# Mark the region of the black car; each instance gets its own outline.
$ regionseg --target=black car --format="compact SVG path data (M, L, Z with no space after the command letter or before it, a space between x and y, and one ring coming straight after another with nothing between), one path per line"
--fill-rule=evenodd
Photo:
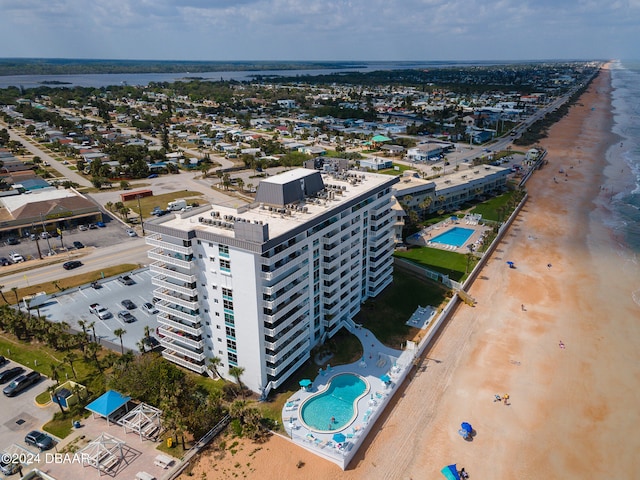
M118 312L118 318L122 319L125 323L132 323L136 321L136 319L129 311L125 310Z
M83 265L82 262L78 261L68 261L63 264L63 268L66 270L71 270L79 267Z
M9 362L8 361L4 356L0 355L0 366L5 364Z
M33 371L25 375L21 375L16 378L8 385L3 389L3 394L9 397L15 396L41 380L41 376L39 372Z
M6 266L11 265L11 263L8 258L4 257L0 257L0 265L2 266Z
M42 432L36 431L31 431L26 435L24 440L27 445L32 445L37 447L41 450L47 450L53 447L54 443L53 439L48 435Z
M136 308L136 305L131 300L127 299L121 301L121 305L127 309L128 310L132 310Z
M6 242L7 245L16 245L20 243L20 242L17 238L13 237L11 237L7 239Z
M14 367L0 372L0 384L5 383L24 373L24 368L20 367Z
M131 277L127 275L123 275L125 276L121 276L117 279L124 285L128 285L126 286L134 285L135 283Z
M79 241L75 241L74 240L73 245L76 249L80 249L84 248L84 244L81 244L83 243Z

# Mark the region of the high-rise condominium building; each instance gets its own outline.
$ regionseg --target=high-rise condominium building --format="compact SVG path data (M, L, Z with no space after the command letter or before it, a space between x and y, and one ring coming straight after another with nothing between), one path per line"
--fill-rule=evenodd
M265 393L279 386L309 358L312 347L332 336L343 326L350 323L365 299L379 294L392 280L392 257L394 241L391 186L399 180L391 176L358 172L325 173L307 169L295 169L260 181L254 204L236 208L213 205L165 216L144 225L148 232L147 243L153 248L149 251L159 326L158 330L164 357L199 374L212 370L210 359L218 357L217 372L231 380L235 379L228 369L236 367L243 369L240 381L254 391Z

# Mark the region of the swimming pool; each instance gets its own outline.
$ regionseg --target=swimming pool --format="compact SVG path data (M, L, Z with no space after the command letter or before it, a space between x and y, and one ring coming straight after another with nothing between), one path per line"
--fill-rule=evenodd
M370 388L368 382L363 378L354 374L345 373L334 376L325 390L306 399L300 408L300 421L311 430L319 432L328 432L341 429L353 421L357 414L357 401L368 393Z
M465 243L474 232L474 230L460 227L455 227L431 239L431 242L455 246L456 247L462 247Z

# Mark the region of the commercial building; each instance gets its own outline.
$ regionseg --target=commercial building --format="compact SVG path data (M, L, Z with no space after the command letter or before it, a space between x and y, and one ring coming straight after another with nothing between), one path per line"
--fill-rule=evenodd
M376 296L391 283L395 217L391 192L398 178L377 174L347 171L326 173L307 169L294 169L261 181L253 204L235 208L213 205L162 217L144 225L150 234L146 240L152 248L149 252L158 311L159 334L165 358L201 374L211 370L210 359L216 357L221 360L216 370L225 378L234 380L228 369L235 367L243 368L240 380L253 391L265 393L283 384L310 356L311 349L333 335L350 322L366 298Z

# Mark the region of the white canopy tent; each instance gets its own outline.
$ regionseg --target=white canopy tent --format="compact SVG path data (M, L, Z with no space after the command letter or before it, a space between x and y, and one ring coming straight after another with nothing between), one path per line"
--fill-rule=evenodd
M141 403L123 417L120 421L124 428L125 434L130 431L138 433L141 440L146 439L156 441L161 429L161 420L162 410L153 407L144 403Z

